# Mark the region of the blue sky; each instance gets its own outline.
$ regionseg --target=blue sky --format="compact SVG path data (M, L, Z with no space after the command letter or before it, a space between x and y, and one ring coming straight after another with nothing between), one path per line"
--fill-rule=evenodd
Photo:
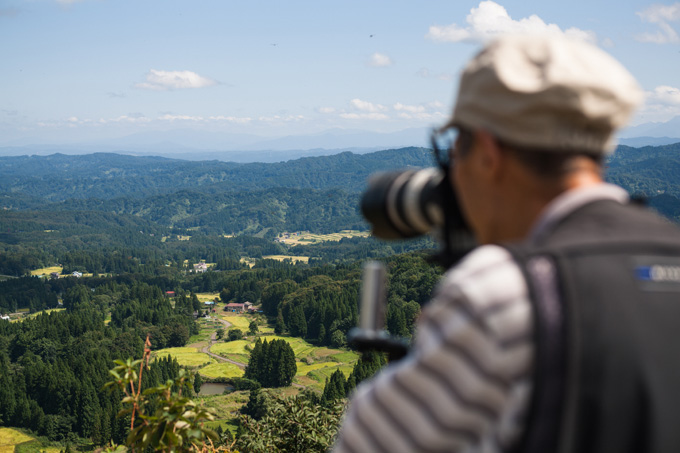
M318 133L333 128L388 132L443 123L454 102L456 79L466 60L489 38L505 31L546 30L590 40L615 56L632 72L648 95L633 124L667 120L680 114L680 2L652 3L643 1L565 0L480 1L318 0L257 1L85 0L0 0L0 145L38 143L68 143L117 137L150 130L195 129L203 131L253 134L272 137Z

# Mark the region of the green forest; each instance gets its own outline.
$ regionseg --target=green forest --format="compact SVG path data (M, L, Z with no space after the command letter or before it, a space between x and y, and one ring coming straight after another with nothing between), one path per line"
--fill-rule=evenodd
M358 211L359 200L369 175L376 171L432 165L431 149L406 148L359 155L349 153L270 164L199 162L110 154L0 157L0 314L10 320L0 320L0 429L17 429L34 440L17 446L15 451L90 451L110 445L149 448L145 433L165 439L160 428L172 411L195 413L181 435L223 451L325 451L332 441L349 392L387 363L379 353L356 354L347 343L347 333L357 324L362 265L371 258L385 262L388 272L386 327L391 335L411 339L415 321L444 270L430 259L438 244L431 238L385 242L363 234L370 228ZM622 146L607 160L607 177L675 222L680 220L680 144L636 149ZM315 233L323 239L285 242L278 238L303 232ZM201 390L206 383L228 386L219 395L204 395ZM239 304L250 304L253 312L233 313ZM343 239L324 239L322 235L347 231ZM195 364L181 354L196 356Z

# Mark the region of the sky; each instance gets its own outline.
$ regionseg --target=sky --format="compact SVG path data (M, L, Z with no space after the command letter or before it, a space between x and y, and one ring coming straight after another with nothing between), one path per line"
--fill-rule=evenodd
M313 134L332 129L390 132L445 123L454 103L457 79L466 61L478 51L483 42L505 32L545 32L563 34L595 43L623 63L634 74L647 96L631 124L666 121L680 114L680 2L655 3L629 0L500 0L496 1L314 0L193 0L0 0L0 145L72 143L121 137L141 132L180 129L274 137Z

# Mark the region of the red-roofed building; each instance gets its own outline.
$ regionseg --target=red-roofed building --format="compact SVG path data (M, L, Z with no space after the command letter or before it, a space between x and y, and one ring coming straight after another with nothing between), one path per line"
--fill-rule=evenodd
M245 304L241 303L230 303L225 306L224 310L234 312L241 313L245 311Z

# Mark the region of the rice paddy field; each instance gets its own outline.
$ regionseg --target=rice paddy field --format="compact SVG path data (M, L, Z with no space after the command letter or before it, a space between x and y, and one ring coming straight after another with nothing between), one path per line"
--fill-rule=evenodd
M196 295L199 301L204 302L209 301L213 301L216 299L214 298L219 298L219 293L196 293Z
M308 263L309 261L309 256L299 256L277 255L268 255L264 256L263 254L262 258L265 259L269 259L279 261L283 261L287 259L292 261L293 262L301 262Z
M220 343L216 343L211 347L210 351L214 353L219 355L234 354L240 354L249 355L249 353L246 349L246 345L250 344L252 342L248 340L235 340L237 341L232 341Z
M227 316L221 316L221 320L222 319L232 324L233 328L238 328L245 332L249 331L249 326L251 319L244 316L229 315Z
M207 354L199 352L198 348L192 347L179 347L175 348L168 348L159 350L154 353L154 358L160 358L168 355L176 359L181 366L194 367L199 367L208 364L212 364L216 362L216 360L212 358Z
M258 336L234 341L217 341L211 345L210 352L247 366L250 354L249 347L258 339L270 341L279 339L286 341L293 349L296 359L297 371L293 382L321 393L327 379L339 369L348 378L360 355L354 352L315 346L300 338L272 335L273 328L261 326ZM195 368L205 379L243 377L244 368L229 362L221 362L199 351L206 346L211 335L219 328L223 328L224 324L215 318L211 319L200 318L201 333L191 338L199 341L182 348L168 348L154 352L154 358L169 355L176 358L181 365ZM216 422L226 428L236 416L235 411L248 401L248 392L234 392L228 395L200 396L203 403L219 412ZM219 318L246 332L253 316L243 315L228 315ZM300 387L291 386L280 391L296 393ZM213 294L205 294L204 297L213 297Z
M293 337L283 337L274 335L270 336L262 337L264 342L265 339L270 342L277 339L284 340L290 345L294 352L296 358L301 359L310 356L314 356L314 351L322 348L317 348L308 343L301 338Z
M50 309L41 311L36 313L30 314L29 313L28 309L22 309L17 312L22 313L19 318L14 316L16 315L11 315L11 322L21 322L27 319L33 318L38 316L43 313L48 314L54 312L64 311L66 309L60 308L56 308L54 309Z
M226 362L221 363L213 363L204 367L199 369L199 373L204 376L210 378L217 378L224 377L222 378L242 377L244 373L244 370L236 365Z
M16 445L21 444L33 440L34 438L19 431L15 429L9 428L0 428L0 453L13 453Z
M64 448L56 447L47 447L43 446L42 442L35 438L22 432L17 429L4 427L6 428L0 428L0 453L13 453L16 447L20 445L23 451L31 451L49 453L58 453L64 450Z
M63 267L59 266L51 266L53 267L48 267L34 270L30 272L31 276L39 276L44 275L49 276L51 273L56 272L60 273L63 271Z
M284 233L278 237L278 241L290 245L308 244L332 241L339 241L344 238L363 237L369 237L371 233L367 231L347 230L343 230L337 233L325 234L312 234L308 232Z

